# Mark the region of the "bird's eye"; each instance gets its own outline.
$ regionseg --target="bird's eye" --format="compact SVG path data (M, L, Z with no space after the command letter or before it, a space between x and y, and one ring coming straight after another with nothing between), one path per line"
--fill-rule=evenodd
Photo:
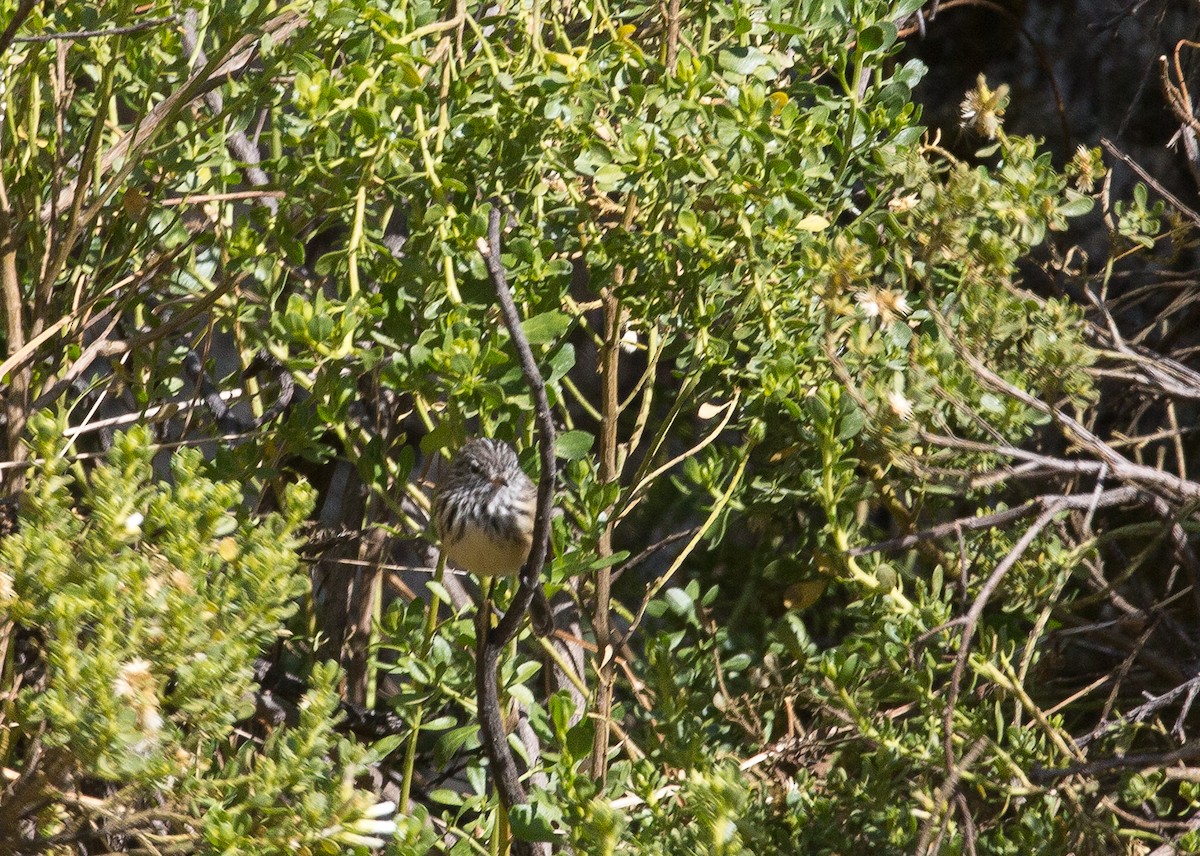
M468 465L471 472L478 475L482 475L484 473L484 469L481 463L476 460L471 460Z

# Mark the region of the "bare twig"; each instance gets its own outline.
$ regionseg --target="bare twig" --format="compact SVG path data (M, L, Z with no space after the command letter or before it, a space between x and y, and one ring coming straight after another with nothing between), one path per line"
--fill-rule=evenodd
M17 31L38 4L38 0L22 0L8 24L0 35L0 55L6 52L13 42Z
M626 270L621 264L614 269L613 284L600 290L604 316L604 334L600 350L601 404L599 480L602 485L614 484L620 479L622 466L618 458L618 423L620 412L618 389L621 333L626 314L613 288L625 284ZM606 564L597 572L592 626L599 655L596 664L597 684L592 711L595 723L590 768L593 778L602 785L606 778L615 674L614 658L618 641L612 627L611 602L612 568ZM606 509L607 519L597 541L598 558L605 559L613 554L613 534L617 521L610 508ZM626 199L622 228L628 230L632 225L637 209L637 197L631 193Z
M1074 764L1061 768L1034 768L1030 773L1031 780L1038 784L1045 784L1074 775L1096 776L1111 772L1130 769L1149 770L1159 769L1176 764L1182 761L1192 761L1200 759L1200 741L1190 741L1175 749L1159 753L1143 753L1104 758Z
M975 762L988 744L987 738L978 738L960 761L951 771L936 793L934 799L935 808L943 808L941 817L943 825L948 818L950 805L963 775ZM918 844L915 852L922 855L937 851L929 846L933 834L935 822L940 817L932 812L923 824Z
M26 342L22 294L17 262L18 245L20 233L9 200L3 176L0 176L0 303L4 311L7 355L6 365L22 351ZM30 373L27 368L22 368L11 375L4 398L7 433L4 451L7 460L21 460L25 449L20 442L28 412L27 403Z
M261 158L258 148L247 136L243 128L232 128L227 135L226 145L232 155L242 162L246 179L253 187L261 187L269 183L267 175L259 165ZM198 20L198 12L194 9L190 9L184 14L183 33L183 46L186 53L194 59L194 64L201 67L207 65L208 59L200 43L197 30ZM219 116L223 110L223 99L219 89L213 88L204 93L204 99L214 116ZM263 205L274 213L278 207L278 200L274 195L265 194L260 197Z
M954 757L953 740L953 728L954 714L969 656L971 643L984 609L1005 575L1021 557L1040 533L1062 509L1061 505L1052 502L1039 516L996 567L984 584L966 615L959 650L951 677L943 718L944 733L943 738L948 770L953 771L957 765Z
M1101 145L1108 153L1122 161L1161 196L1174 207L1194 223L1200 226L1200 215L1168 190L1135 161L1129 156L1120 150L1108 138L1101 138Z
M58 40L72 40L128 34L137 32L172 23L179 19L177 14L164 17L151 19L134 24L106 29L84 30L42 34L34 36L22 36L11 39L15 43L43 43Z
M40 213L41 223L48 223L55 213L72 207L78 194L85 191L94 174L103 175L116 167L119 173L93 203L84 219L90 219L116 190L124 177L135 168L140 159L130 153L140 153L184 107L207 92L223 84L229 77L242 75L257 55L263 39L269 38L279 45L307 24L307 18L295 12L285 11L259 26L254 34L244 36L223 51L219 59L212 60L196 71L177 89L157 104L99 158L99 168L84 170L53 199L44 204Z
M1099 460L1092 465L1106 464L1115 478L1120 481L1144 485L1158 490L1180 501L1200 501L1200 484L1153 467L1131 461L1119 454L1075 418L1013 384L985 365L983 361L963 346L936 305L927 300L927 306L943 334L953 345L956 351L986 386L1011 397L1035 411L1053 419L1067 438L1089 452Z
M904 536L850 550L848 555L857 556L877 552L903 550L924 542L954 535L967 531L999 527L1018 519L1031 516L1054 505L1061 509L1087 509L1127 504L1137 500L1140 493L1135 487L1124 487L1093 494L1043 496L1015 508L976 517L964 518L942 524Z
M640 565L661 550L666 548L681 540L692 537L701 529L697 526L671 533L643 550L635 556L628 559L615 568L612 575L614 582L627 572Z
M1117 729L1129 724L1140 722L1152 714L1171 704L1177 699L1189 695L1195 688L1200 687L1200 674L1177 686L1167 692L1154 697L1120 717L1100 724L1089 734L1076 739L1076 744L1081 747Z
M666 47L665 65L669 74L673 74L677 58L680 33L680 0L668 0L667 10Z
M489 628L490 621L480 621L477 644L476 685L482 744L494 771L494 781L505 809L528 803L528 799L520 782L516 762L508 743L500 708L497 681L497 668L501 650L515 635L540 582L548 551L556 467L554 446L555 430L542 376L521 326L521 320L509 288L501 260L500 233L502 215L499 200L493 200L489 216L488 241L481 248L504 320L516 350L523 374L532 394L538 430L538 443L541 466L531 553L520 573L520 584L506 613L495 628ZM516 839L513 848L519 854L549 853L550 848L542 842L535 845ZM489 604L485 602L481 607L486 617Z

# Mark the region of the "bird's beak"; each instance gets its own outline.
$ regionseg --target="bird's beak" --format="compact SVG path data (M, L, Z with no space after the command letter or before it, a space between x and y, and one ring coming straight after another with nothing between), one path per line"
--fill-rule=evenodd
M505 478L501 476L494 476L490 481L493 487L499 488L507 485L507 482Z

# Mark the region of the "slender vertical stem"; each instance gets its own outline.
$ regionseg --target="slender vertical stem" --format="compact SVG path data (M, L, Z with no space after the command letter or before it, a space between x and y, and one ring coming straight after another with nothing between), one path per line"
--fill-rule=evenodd
M618 377L621 337L624 320L622 307L613 289L625 283L626 271L621 264L614 269L613 286L601 289L601 300L604 312L604 332L600 355L601 390L600 461L600 482L606 485L617 482L621 476L617 453L619 417L621 410L618 392ZM598 682L593 713L596 725L590 764L593 778L602 785L606 778L608 749L611 730L611 714L615 676L615 651L616 643L611 624L611 563L605 563L597 575L593 629L596 639L598 658L597 672ZM616 522L611 507L607 511L605 526L598 540L598 557L610 557L613 553L613 532ZM622 228L630 230L637 211L637 198L632 193L626 200Z
M360 184L356 195L354 219L347 249L348 265L348 292L351 297L357 296L360 290L360 283L358 261L361 249L364 227L365 215L366 187L365 180Z
M615 676L614 641L611 623L611 564L605 564L596 575L596 600L593 623L599 659L597 692L594 711L596 727L591 760L591 775L598 782L603 783L606 775L613 690ZM600 357L601 384L600 467L600 483L609 484L618 479L617 453L619 404L618 384L621 326L621 306L611 289L604 289L601 294L604 312L604 337ZM611 513L597 542L598 558L611 556L613 552L613 528L615 522ZM615 273L619 279L623 272L619 270Z
M0 301L3 308L7 355L12 356L23 348L25 341L23 302L16 259L18 235L3 176L0 174ZM6 460L19 461L26 455L21 440L27 415L27 403L30 374L28 367L16 368L8 382L8 388L4 395L4 406L7 419L7 434L4 452ZM12 489L19 491L25 478L19 470L12 478Z
M401 812L407 812L414 769L415 758L424 708L423 704L418 706L414 716L414 722L405 753L399 803ZM423 659L429 650L436 627L439 608L439 602L436 594L430 589L430 600L426 606L425 621L423 629L420 652ZM446 556L441 552L432 581L440 585L443 579L446 565Z
M538 447L541 466L531 553L519 576L520 584L506 613L495 628L491 627L489 598L481 602L477 625L476 689L481 742L491 764L493 777L503 808L508 809L529 802L518 776L516 761L508 744L500 709L497 670L501 651L515 636L540 583L548 552L556 470L554 446L555 430L544 381L523 331L520 318L501 261L500 236L502 215L498 199L494 200L490 211L487 242L480 241L480 252L484 257L495 291L505 325L509 332L534 403L538 432ZM549 853L549 846L516 840L512 848L520 856Z
M375 659L379 650L380 638L379 630L382 620L383 584L384 575L377 560L371 570L369 630L366 651L366 665L365 708L374 709L376 705L378 684L378 670L375 666Z
M673 77L677 60L680 28L680 0L668 0L667 17L666 49L665 60L666 74Z

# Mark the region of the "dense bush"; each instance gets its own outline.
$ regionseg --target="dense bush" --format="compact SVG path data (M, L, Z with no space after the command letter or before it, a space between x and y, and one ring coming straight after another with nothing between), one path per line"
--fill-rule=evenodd
M0 834L15 850L260 853L379 846L389 800L400 803L393 852L497 853L510 835L592 853L1119 852L1194 810L1194 787L1162 775L1086 765L1124 749L1166 749L1171 730L1124 714L1132 691L1102 674L1142 650L1111 642L1099 655L1071 640L1105 638L1111 610L1179 602L1178 573L1163 571L1154 595L1116 594L1133 564L1104 566L1106 542L1192 568L1184 521L1200 485L1107 442L1093 422L1105 370L1163 392L1162 371L1192 383L1183 365L1148 363L1066 294L1024 290L1017 265L1034 250L1064 277L1080 271L1062 233L1091 208L1104 167L1092 150L1057 168L1035 140L1004 133L1007 89L982 78L961 105L964 131L982 147L967 163L924 132L910 93L927 69L895 58L916 2L572 4L340 0L44 7L9 1L2 50L0 269L6 315L8 459L25 460L21 437L34 436L18 532L1 541L4 795ZM501 256L551 396L563 469L547 587L560 604L555 638L520 637L500 667L513 747L529 771L530 803L500 810L480 744L474 684L475 586L428 559L428 487L438 459L473 433L511 440L534 470L532 406L479 247L493 205L505 211ZM258 657L309 680L293 723L252 723ZM1161 213L1142 192L1106 214L1114 254L1155 246ZM339 735L338 692L352 712L391 711L373 750ZM310 587L297 569L298 529L313 503L302 473L319 485ZM154 478L156 449L203 444L209 455L181 448Z

